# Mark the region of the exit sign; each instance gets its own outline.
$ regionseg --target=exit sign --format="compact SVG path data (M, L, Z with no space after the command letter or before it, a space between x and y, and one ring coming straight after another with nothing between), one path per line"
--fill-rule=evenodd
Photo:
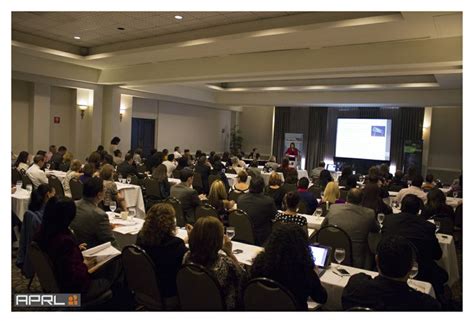
M54 123L57 124L61 123L60 122L60 117L58 116L56 116L52 119L54 119Z

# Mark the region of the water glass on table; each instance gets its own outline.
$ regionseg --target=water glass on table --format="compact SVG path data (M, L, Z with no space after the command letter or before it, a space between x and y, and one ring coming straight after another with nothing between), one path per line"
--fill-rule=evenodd
M33 189L32 184L28 184L27 183L26 188L29 193L31 193Z
M337 263L338 263L338 267L335 268L339 269L340 268L340 264L344 261L345 257L345 249L343 248L336 248L334 253L334 257Z
M322 216L323 212L322 208L321 207L317 207L315 210L314 215L318 218L320 218Z
M117 209L116 201L110 201L109 203L109 207L112 212L115 213L116 207Z
M379 223L381 228L382 228L385 215L384 213L378 213L377 215L377 219Z
M22 181L20 180L16 182L16 191L18 192L22 187Z
M128 212L129 212L128 216L128 220L132 223L136 215L136 211L134 207L130 207L129 209L128 207Z

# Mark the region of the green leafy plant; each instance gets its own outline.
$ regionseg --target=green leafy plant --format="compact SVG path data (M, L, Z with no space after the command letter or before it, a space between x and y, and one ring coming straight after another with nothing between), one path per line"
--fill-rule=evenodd
M230 148L231 154L236 155L241 151L243 140L240 130L237 125L232 127L230 135Z

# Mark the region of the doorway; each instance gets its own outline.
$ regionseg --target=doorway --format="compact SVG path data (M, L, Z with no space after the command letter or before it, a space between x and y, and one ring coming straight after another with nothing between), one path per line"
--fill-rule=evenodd
M149 154L150 150L155 147L155 119L136 118L132 118L132 128L131 147L133 151L138 148L142 148L143 152L145 156Z

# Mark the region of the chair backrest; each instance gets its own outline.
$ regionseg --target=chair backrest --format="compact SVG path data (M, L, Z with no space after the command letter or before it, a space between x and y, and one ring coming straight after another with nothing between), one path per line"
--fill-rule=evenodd
M298 213L305 214L309 214L309 211L306 201L302 200L301 199L298 205Z
M454 225L459 228L462 228L462 222L463 212L462 210L463 208L461 203L458 207L457 205L455 212Z
M82 198L83 194L83 183L77 178L72 177L69 183L72 199L74 200L78 200Z
M171 204L175 211L176 215L177 226L180 227L184 227L186 223L181 203L177 198L173 197L168 197L165 201L165 203L167 203Z
M315 184L308 188L309 193L310 192L313 193L316 198L319 199L321 198L321 188L319 187L320 186Z
M12 185L16 185L16 182L22 180L22 174L16 168L12 167L12 175L11 179Z
M215 275L202 266L194 263L189 263L182 266L182 268L178 271L176 281L179 301L181 310L196 311L226 310L224 295L219 283L215 277Z
M51 174L48 178L48 181L49 185L55 189L56 195L58 197L64 197L64 189L61 182L56 176L52 175Z
M195 172L193 178L193 180L192 185L194 189L200 193L202 193L204 189L201 176L200 174Z
M451 235L453 235L454 231L454 223L452 219L447 216L443 215L436 215L432 217L433 220L441 222L440 223L440 228L438 232L439 233Z
M159 183L156 179L150 178L146 178L143 183L145 188L146 194L146 196L151 196L162 199Z
M164 309L164 305L159 288L155 266L152 260L143 249L135 245L128 245L122 251L122 261L128 286L134 295L137 302L138 303L152 309Z
M21 176L23 184L22 185L22 189L23 187L25 190L27 185L31 185L34 189L34 186L31 180L26 174L22 174Z
M195 217L196 221L201 217L209 216L219 218L218 212L217 211L213 206L208 203L204 203L195 208Z
M212 183L216 180L220 180L220 176L218 175L211 175L213 174L209 175L208 179L209 187L211 187Z
M233 190L232 189L228 195L229 200L234 200L232 201L238 202L238 199L245 194L247 193L242 193L238 191Z
M30 259L39 280L41 286L44 292L49 293L59 293L60 291L59 285L56 279L54 269L52 262L49 257L45 252L41 250L38 244L34 241L32 241L29 249L28 250Z
M248 282L243 292L243 301L245 310L258 311L288 311L297 310L298 306L295 298L291 292L282 285L275 281L267 278L254 278Z
M233 240L255 245L255 240L253 228L252 223L247 213L241 209L232 210L229 214L229 226L235 227L235 236Z
M342 264L350 266L352 265L352 242L350 237L344 230L337 226L333 225L328 225L318 230L315 236L315 242L332 247L331 260L335 259L334 258L334 253L336 248L343 248L345 251L345 258Z

